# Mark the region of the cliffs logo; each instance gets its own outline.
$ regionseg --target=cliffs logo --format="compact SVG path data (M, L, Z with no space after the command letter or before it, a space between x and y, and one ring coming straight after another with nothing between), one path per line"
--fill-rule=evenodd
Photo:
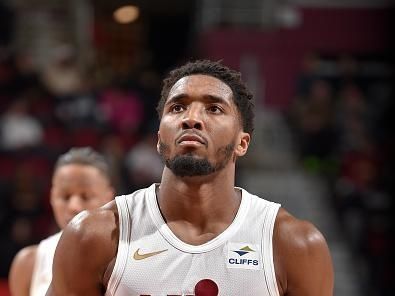
M227 268L233 268L250 269L257 270L261 269L261 262L259 249L258 245L243 243L228 243L228 249Z

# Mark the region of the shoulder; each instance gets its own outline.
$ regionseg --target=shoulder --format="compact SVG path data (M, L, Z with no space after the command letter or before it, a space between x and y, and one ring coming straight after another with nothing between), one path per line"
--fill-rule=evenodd
M294 286L302 286L311 287L313 292L313 286L323 285L329 290L331 283L331 276L333 273L332 263L328 246L324 237L320 231L310 222L295 218L284 209L280 209L277 216L274 229L273 240L276 274L280 281L282 289L286 291L292 290ZM328 278L324 282L321 277L324 275ZM316 278L315 283L311 283L312 278ZM319 295L329 295L324 292ZM290 292L289 295L295 295Z
M38 247L38 245L33 245L24 248L19 251L15 257L12 264L15 265L21 264L23 265L27 264L32 265L34 265L36 255Z
M16 295L28 295L22 293L22 288L27 294L29 290L35 263L38 245L33 245L24 248L20 250L14 258L11 267L9 277L9 283L11 292Z
M280 244L285 244L285 247L289 247L298 250L303 251L307 249L318 247L323 244L327 245L326 244L325 239L321 233L311 222L304 220L300 220L291 215L287 211L282 208L280 208L276 219L274 233L275 233L275 237Z

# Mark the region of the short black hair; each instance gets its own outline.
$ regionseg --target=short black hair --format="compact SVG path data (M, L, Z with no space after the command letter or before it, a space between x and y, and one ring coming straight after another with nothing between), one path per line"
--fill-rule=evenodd
M234 103L237 107L241 117L243 131L252 134L254 127L254 105L252 101L253 97L252 93L250 92L241 78L241 73L231 69L224 65L219 61L216 62L208 60L198 60L193 62L189 62L186 64L171 71L167 77L163 81L163 85L160 99L157 106L157 110L159 118L162 117L164 106L170 91L174 84L183 77L200 74L214 77L220 80L229 86L232 91Z
M74 147L59 157L55 165L55 171L62 166L72 164L78 164L91 166L96 168L111 182L112 180L110 167L104 156L93 149L89 147Z

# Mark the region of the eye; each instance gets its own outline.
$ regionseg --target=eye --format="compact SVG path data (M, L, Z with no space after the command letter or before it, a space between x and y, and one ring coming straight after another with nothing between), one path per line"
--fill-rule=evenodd
M65 194L58 194L60 195L56 195L56 199L61 201L63 202L67 202L69 199L69 195Z
M172 106L171 105L170 111L173 113L178 113L183 111L184 110L184 106L180 104L176 104Z
M209 106L208 111L212 113L217 114L223 113L222 107L221 109L220 107L216 105L211 105L213 106Z

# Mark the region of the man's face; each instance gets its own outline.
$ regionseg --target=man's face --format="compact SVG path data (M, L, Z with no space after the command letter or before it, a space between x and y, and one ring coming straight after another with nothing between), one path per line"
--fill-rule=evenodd
M184 77L177 81L171 89L164 107L158 134L158 150L166 165L176 176L198 176L209 175L226 167L230 160L234 161L235 157L243 155L246 151L249 141L249 134L242 132L239 114L236 106L233 101L233 93L229 86L218 79L208 75L193 75Z
M106 177L94 166L78 164L69 164L58 167L53 176L51 192L51 203L55 218L60 228L64 228L67 224L75 215L84 210L91 210L99 207L112 200L114 196L114 191Z

